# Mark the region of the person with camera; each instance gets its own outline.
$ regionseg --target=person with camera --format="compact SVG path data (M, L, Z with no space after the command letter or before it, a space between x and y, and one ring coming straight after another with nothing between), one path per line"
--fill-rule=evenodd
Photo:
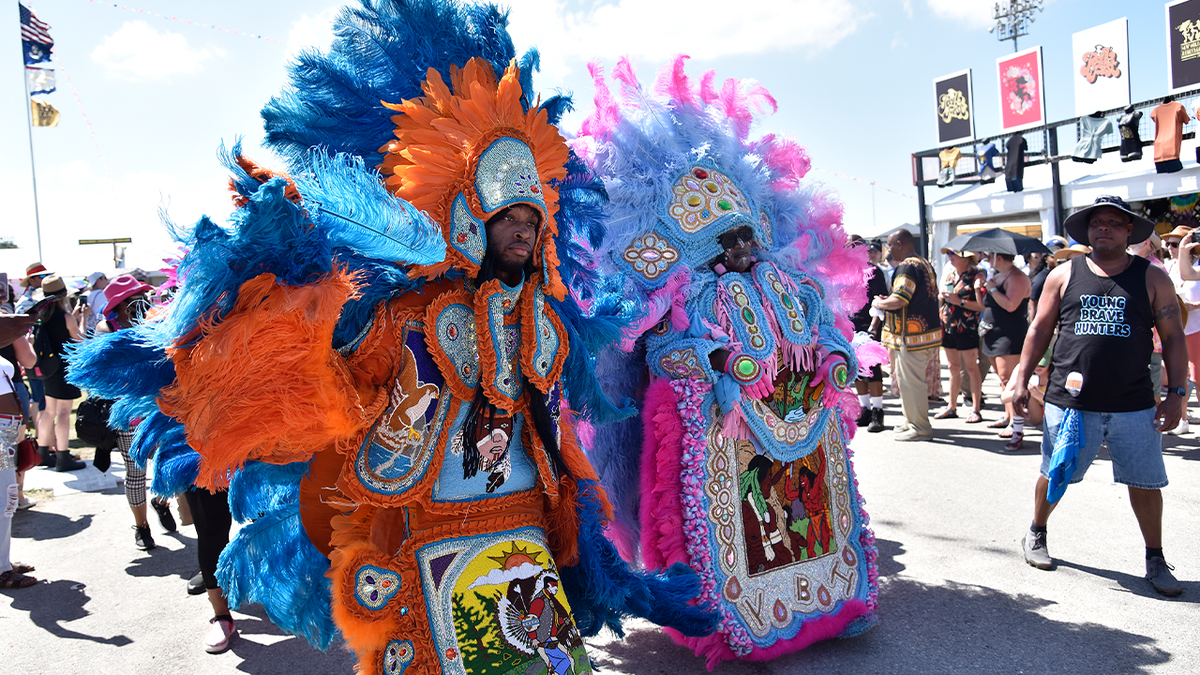
M1069 483L1080 483L1102 444L1108 447L1115 481L1125 485L1146 546L1146 577L1158 594L1176 596L1183 592L1163 554L1162 529L1163 502L1161 489L1168 484L1160 433L1177 425L1186 391L1176 384L1183 381L1186 349L1175 290L1167 274L1145 259L1127 253L1127 246L1145 241L1155 230L1152 222L1134 213L1120 197L1100 197L1095 204L1069 216L1064 227L1073 239L1090 242L1093 252L1060 266L1048 277L1035 319L1026 337L1016 373L1017 383L1012 403L1015 413L1023 415L1031 395L1028 386L1035 365L1047 349L1056 326L1060 327L1051 362L1050 381L1046 392L1040 475L1035 484L1035 516L1021 543L1027 564L1047 571L1054 566L1047 549L1047 522ZM1160 336L1169 392L1156 406L1149 368L1155 328Z

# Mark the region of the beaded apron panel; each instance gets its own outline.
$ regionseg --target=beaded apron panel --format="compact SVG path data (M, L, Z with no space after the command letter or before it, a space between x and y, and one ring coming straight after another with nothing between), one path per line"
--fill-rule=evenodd
M794 637L805 620L835 612L843 600L868 597L867 564L859 538L861 524L849 471L845 442L835 421L824 425L814 451L799 459L783 460L758 452L750 441L724 439L718 421L709 424L706 436L708 451L702 470L704 483L703 518L698 524L709 531L712 560L711 574L726 618L738 625L756 646L763 647ZM711 416L719 420L719 409L713 406Z
M484 673L500 675L534 673L556 675L580 675L593 672L571 613L571 606L560 587L558 570L549 553L545 535L540 528L528 527L500 532L445 540L421 547L416 554L435 645L444 674Z

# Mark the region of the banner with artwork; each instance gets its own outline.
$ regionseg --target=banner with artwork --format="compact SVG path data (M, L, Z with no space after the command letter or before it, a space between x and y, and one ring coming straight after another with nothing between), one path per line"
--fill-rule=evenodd
M1128 18L1122 18L1076 33L1072 35L1073 72L1075 99L1075 115L1082 116L1098 111L1122 108L1131 103L1128 46Z
M1176 0L1165 5L1166 13L1168 56L1168 87L1171 93L1176 93L1200 84L1200 0Z
M934 80L938 147L961 144L975 140L974 115L971 70L967 69Z
M1046 111L1041 47L1039 46L997 59L997 66L1000 100L1000 115L1002 132L1010 132L1035 127L1046 123Z

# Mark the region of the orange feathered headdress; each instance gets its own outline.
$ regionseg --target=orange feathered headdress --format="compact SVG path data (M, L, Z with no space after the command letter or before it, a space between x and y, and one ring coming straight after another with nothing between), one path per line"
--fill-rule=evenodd
M396 104L382 103L399 114L393 117L396 139L379 149L386 155L379 168L390 191L426 213L440 225L448 243L445 261L412 269L409 276L433 279L455 267L475 277L486 252L485 222L501 210L518 203L533 207L542 214L542 225L534 251L533 265L542 271L547 294L562 300L567 292L558 272L559 261L556 250L558 192L554 182L565 178L568 150L563 138L536 104L524 110L516 62L510 64L498 82L489 62L475 57L461 68L450 67L451 92L438 71L430 68L422 88L426 96Z

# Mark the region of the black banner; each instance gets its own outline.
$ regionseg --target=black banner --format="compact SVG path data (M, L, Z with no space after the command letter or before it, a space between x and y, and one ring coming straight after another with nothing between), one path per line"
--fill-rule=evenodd
M1169 71L1170 91L1175 92L1200 84L1200 0L1181 0L1166 5L1169 54Z
M938 146L953 145L975 140L973 111L973 102L970 69L934 81Z

